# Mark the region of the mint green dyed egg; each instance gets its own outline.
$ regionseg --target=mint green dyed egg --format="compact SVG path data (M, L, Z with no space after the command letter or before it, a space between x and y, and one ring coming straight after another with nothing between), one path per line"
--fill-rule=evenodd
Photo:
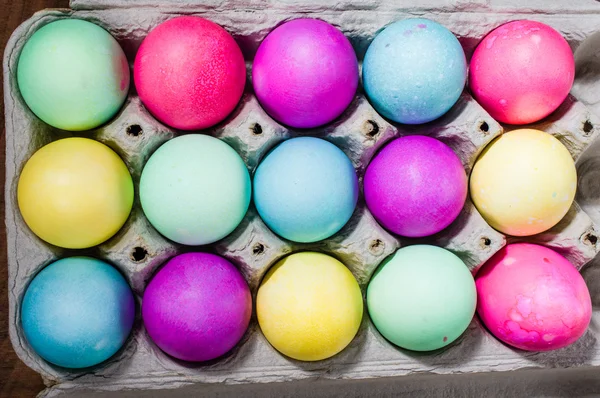
M105 123L117 113L127 96L130 80L128 62L122 49L114 38L104 29L87 21L75 19L63 19L45 25L33 34L24 46L18 62L17 73L18 86L23 98L33 113L46 123L57 128L72 131L89 130Z
M245 163L235 150L223 141L210 136L198 134L189 134L172 139L161 146L149 159L142 172L139 189L141 205L146 216L152 225L164 236L176 242L187 245L202 245L212 243L228 235L239 225L245 215L249 205L251 196L251 186L250 177Z
M441 348L456 340L466 329L474 316L477 296L474 279L465 264L455 255L449 251L435 246L425 245L416 245L400 249L382 263L370 281L367 292L367 305L371 319L378 330L387 340L403 348L416 351L429 351Z

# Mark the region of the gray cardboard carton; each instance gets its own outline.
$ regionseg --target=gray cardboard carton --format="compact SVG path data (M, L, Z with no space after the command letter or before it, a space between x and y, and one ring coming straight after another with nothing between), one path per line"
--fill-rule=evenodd
M600 140L600 32L600 5L597 1L491 0L462 1L350 0L331 2L320 0L209 0L205 1L151 0L71 0L71 9L41 11L22 24L10 38L3 59L6 123L6 219L9 268L9 330L14 349L23 362L42 375L48 387L43 396L188 396L201 394L211 396L383 396L403 393L412 396L514 396L527 389L534 395L569 394L599 392L600 338L600 266L594 259L600 247ZM175 360L158 349L149 338L138 314L145 285L163 262L186 249L159 235L143 216L137 195L132 213L122 231L100 246L82 251L61 249L42 242L26 227L16 205L16 187L21 168L34 151L55 139L76 135L92 137L114 148L128 165L137 186L143 165L154 150L177 133L154 119L143 107L133 86L120 113L106 125L89 132L71 133L55 129L38 120L25 105L16 84L16 66L23 44L40 26L61 18L81 18L105 27L122 45L131 64L142 40L152 28L171 17L183 15L199 15L220 24L233 35L243 50L250 72L253 55L264 36L281 22L298 17L321 18L339 27L350 39L360 59L377 31L395 20L417 16L436 20L457 34L469 59L480 38L500 24L514 19L533 19L549 24L561 32L575 51L577 74L572 94L556 112L533 127L552 133L564 143L577 161L579 180L577 201L563 220L551 230L527 239L556 249L581 270L591 291L595 311L589 330L576 344L558 351L539 353L517 351L498 342L475 318L463 336L447 348L424 355L397 348L381 337L366 315L355 339L342 353L324 361L305 363L286 358L274 350L262 335L254 317L244 339L225 357L208 363L193 364ZM117 354L103 364L85 370L69 370L46 363L27 344L20 326L20 303L28 283L39 270L56 259L76 254L88 254L110 262L123 272L137 297L138 317L129 340ZM268 230L252 207L239 227L228 237L207 248L235 262L246 278L254 295L267 268L284 255L299 250L319 250L337 257L354 273L363 291L377 265L400 246L416 242L392 236L378 225L361 200L352 218L342 231L326 241L301 245L283 240ZM376 113L360 88L354 101L341 118L329 125L309 133L332 141L348 154L360 176L377 149L393 138L407 134L430 134L454 148L468 173L481 149L505 130L478 105L466 91L448 114L430 124L408 128L391 124ZM206 132L226 141L241 154L251 173L267 150L285 139L300 134L273 121L261 108L249 85L237 109L222 123ZM506 237L489 227L469 200L458 219L446 230L421 242L439 245L456 253L473 272L508 242ZM563 390L565 377L585 383L585 388L575 383Z

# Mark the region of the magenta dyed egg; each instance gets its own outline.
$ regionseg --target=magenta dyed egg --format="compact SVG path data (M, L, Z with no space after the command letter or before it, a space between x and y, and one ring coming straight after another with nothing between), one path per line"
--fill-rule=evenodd
M469 86L476 100L498 121L511 124L526 124L535 122L549 115L565 100L573 84L575 71L574 58L569 45L559 32L547 25L535 21L521 20L504 24L491 32L483 39L476 49L471 60L469 72Z
M134 64L134 80L139 97L147 109L158 119L164 123L177 129L188 130L205 129L225 119L234 109L242 96L246 79L245 62L241 50L230 34L217 24L203 18L192 16L184 16L171 19L159 25L150 32L140 46Z
M188 361L207 361L221 356L233 348L243 336L249 324L252 308L251 294L244 278L234 265L222 257L207 253L185 253L172 258L151 280L144 293L142 307L142 314L145 327L152 340L164 351L175 358Z
M279 26L266 37L258 49L253 64L253 84L256 95L262 106L273 118L282 123L297 128L311 128L325 124L340 116L354 98L358 84L359 75L357 58L351 44L341 31L324 21L313 19L296 19Z
M534 351L545 351L561 348L571 344L583 335L591 320L591 298L584 280L574 266L564 257L552 250L542 246L524 243L509 244L495 254L482 268L476 276L478 299L477 311L481 319L491 333L503 342L523 350Z
M374 158L369 165L364 176L364 193L367 206L379 223L394 234L410 237L422 237L437 233L451 224L459 214L465 202L467 194L467 177L460 160L450 147L435 139L425 136L408 136L396 139L383 148Z

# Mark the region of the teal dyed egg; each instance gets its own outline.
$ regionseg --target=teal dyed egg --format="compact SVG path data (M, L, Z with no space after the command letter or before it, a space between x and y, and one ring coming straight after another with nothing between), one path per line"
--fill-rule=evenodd
M226 236L234 230L242 220L249 206L251 194L251 184L249 174L244 162L234 149L222 141L213 137L199 134L189 134L172 139L163 145L151 156L142 172L139 191L142 208L150 223L164 236L176 242L187 245L202 245L212 243Z
M21 307L21 319L24 335L32 349L44 359L56 365L68 368L83 368L98 364L108 359L122 347L130 333L135 318L135 302L133 294L125 278L110 264L91 257L70 257L56 261L42 269L33 279L26 290Z
M104 29L87 21L75 19L64 19L47 24L34 33L24 46L18 62L17 73L18 86L22 96L28 106L41 120L54 127L71 131L80 131L92 129L107 122L117 113L127 96L130 80L128 62L122 49L114 38Z

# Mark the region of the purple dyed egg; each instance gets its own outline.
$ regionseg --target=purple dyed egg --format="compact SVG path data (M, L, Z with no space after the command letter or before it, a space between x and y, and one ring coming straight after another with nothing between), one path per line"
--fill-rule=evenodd
M144 324L151 338L163 351L176 358L188 361L207 361L223 355L235 346L244 334L248 326L252 310L252 299L247 283L235 266L223 258L216 255L205 253L187 253L172 258L151 280L144 293L142 311Z
M437 233L451 224L459 214L465 202L467 194L467 177L459 158L448 146L433 138L425 136L408 136L393 140L376 155L367 168L364 178L364 193L368 208L381 225L393 233L408 237L423 237Z
M280 25L266 37L258 49L253 64L253 85L257 97L263 107L273 118L282 123L297 128L313 128L327 123L338 117L348 106L354 98L359 81L358 62L353 47L341 31L324 21L313 19L297 19Z

